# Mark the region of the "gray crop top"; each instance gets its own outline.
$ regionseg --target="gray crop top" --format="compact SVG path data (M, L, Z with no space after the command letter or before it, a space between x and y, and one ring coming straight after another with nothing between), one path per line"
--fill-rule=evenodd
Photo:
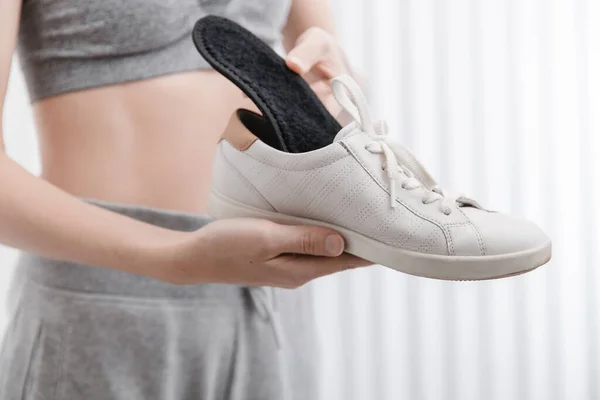
M18 45L19 58L26 79L31 101L67 92L88 88L148 78L178 72L210 68L195 49L191 37L191 32L196 21L207 14L216 14L230 19L245 27L272 46L280 40L280 32L286 20L291 0L23 0Z

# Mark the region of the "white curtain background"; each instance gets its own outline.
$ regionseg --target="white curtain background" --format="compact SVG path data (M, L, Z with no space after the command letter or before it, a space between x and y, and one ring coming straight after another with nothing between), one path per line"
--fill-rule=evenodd
M352 62L370 80L372 105L387 120L393 133L416 152L444 186L473 196L487 207L522 215L539 223L554 240L554 257L550 264L526 275L498 281L457 283L415 278L380 267L349 272L315 282L318 321L322 337L323 355L321 399L334 400L495 400L591 400L600 399L600 271L596 270L600 256L600 42L600 1L590 0L334 0L334 7L339 36ZM16 65L11 75L4 126L9 155L36 174L39 170L33 124L20 72ZM15 251L0 248L0 295L5 292ZM0 314L0 326L6 322L6 314Z

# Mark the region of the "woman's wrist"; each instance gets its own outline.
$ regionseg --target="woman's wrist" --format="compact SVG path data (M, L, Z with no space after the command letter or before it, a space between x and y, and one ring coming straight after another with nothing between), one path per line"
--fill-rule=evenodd
M191 232L170 231L166 230L145 244L139 247L137 253L139 257L134 263L140 274L174 284L204 283L221 281L224 277L219 277L218 261L213 257L215 253L211 246L210 234L206 233L204 228Z
M127 239L122 241L121 246L115 251L110 263L109 267L140 275L146 276L161 280L168 280L169 271L177 261L177 253L182 244L188 240L192 233L171 230L149 225L135 234L129 235Z

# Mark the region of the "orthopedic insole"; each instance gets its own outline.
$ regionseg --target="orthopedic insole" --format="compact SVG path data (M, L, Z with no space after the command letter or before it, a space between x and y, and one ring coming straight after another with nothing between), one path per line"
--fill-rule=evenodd
M256 36L239 25L227 19L211 15L201 19L196 23L193 33L193 41L199 52L213 68L235 84L255 103L271 126L272 131L267 142L273 142L273 132L279 143L277 148L287 152L298 153L316 150L332 143L341 126L327 110L303 78L288 68L282 58ZM261 139L261 132L253 132Z

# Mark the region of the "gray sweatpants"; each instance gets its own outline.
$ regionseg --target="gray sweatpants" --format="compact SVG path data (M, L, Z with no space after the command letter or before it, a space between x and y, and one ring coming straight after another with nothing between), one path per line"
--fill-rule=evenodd
M308 290L277 290L213 284L190 286L177 286L118 271L45 259L24 253L18 263L9 301L10 320L0 351L0 400L172 400L255 399L259 400L316 399L316 346L311 302ZM181 213L95 202L103 207L146 222L172 229L192 231L209 222L207 218Z

